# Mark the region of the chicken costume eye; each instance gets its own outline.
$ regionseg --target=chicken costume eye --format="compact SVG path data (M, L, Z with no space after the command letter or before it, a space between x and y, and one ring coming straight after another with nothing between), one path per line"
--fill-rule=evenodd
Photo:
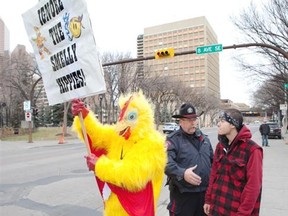
M134 121L137 117L137 112L133 111L129 113L128 116L128 121Z

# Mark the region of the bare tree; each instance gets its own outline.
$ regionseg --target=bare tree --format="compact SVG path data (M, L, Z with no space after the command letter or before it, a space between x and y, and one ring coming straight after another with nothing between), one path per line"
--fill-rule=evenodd
M37 99L37 93L35 93L35 87L41 78L40 73L32 55L26 52L25 46L18 45L14 51L12 52L11 57L2 72L4 74L3 78L4 80L3 85L6 90L5 90L8 95L7 100L8 101L7 105L9 108L9 119L11 119L12 123L11 125L15 127L19 127L22 119L24 119L23 104L24 100L31 100L31 107L35 107L35 102Z
M197 110L198 113L203 113L203 116L201 117L202 121L200 122L205 123L206 116L210 117L209 122L213 122L215 115L219 112L220 106L219 98L214 94L210 93L204 89L202 88L181 87L176 89L175 90L177 96L181 102L181 103L185 102L189 102L193 104Z
M105 121L108 123L113 123L117 120L118 106L118 101L120 94L124 94L130 91L135 90L136 78L136 63L125 63L121 64L107 66L104 67L104 74L106 85L107 92L92 98L93 103L95 107L98 112L98 116L101 121L103 120L103 115L105 114ZM102 55L102 60L103 64L110 62L114 62L123 60L131 58L130 53L113 53L107 52Z
M238 18L234 17L233 16L232 21L241 32L246 36L246 40L249 42L263 43L275 46L287 51L288 43L288 0L269 0L267 3L260 6L257 6L252 2L249 8L243 11ZM253 78L261 83L268 81L273 86L277 88L277 90L283 96L278 98L276 104L283 103L284 101L284 84L288 82L288 60L278 53L273 50L262 47L257 47L259 48L253 49L257 55L258 64L251 65L245 56L238 57L238 60L243 69L253 76ZM273 94L268 95L264 95L262 102L267 102L267 96L271 102ZM264 85L260 88L263 90ZM262 57L262 61L260 61L260 57ZM259 101L258 97L257 101Z
M175 96L174 90L178 81L173 80L170 76L165 76L161 73L157 74L151 72L153 68L147 68L143 76L139 87L143 90L145 95L149 98L154 105L155 117L155 122L158 129L160 123L171 120L171 112L175 111L175 104L177 103L177 99Z
M254 104L255 108L260 108L258 109L264 108L268 111L272 113L278 114L280 104L278 103L282 100L284 93L283 95L281 83L277 82L274 80L267 80L266 82L262 84L254 94Z
M114 115L117 113L117 102L120 94L124 94L131 91L135 91L139 89L142 89L144 93L151 101L154 105L155 115L155 122L157 127L164 122L171 121L171 117L177 110L180 104L185 101L194 101L202 111L209 112L219 106L219 101L216 103L216 98L204 93L202 88L197 89L191 88L186 88L184 84L180 80L176 80L169 76L164 71L160 72L155 72L151 66L142 71L139 71L139 67L137 68L135 63L124 63L115 65L105 66L104 69L105 79L107 88L107 92L99 97L98 95L99 106L97 104L97 100L94 100L93 104L97 107L100 107L100 113L97 114L102 120L102 99L107 113L107 122L110 123L115 121ZM129 54L124 55L122 54L105 53L101 61L104 63L119 61L129 58ZM141 72L141 76L139 77L139 72Z
M11 93L6 77L8 76L9 72L8 67L9 69L10 61L10 56L6 54L2 56L0 56L0 77L1 75L0 84L0 118L1 116L0 124L1 128L5 126L7 127L11 126L10 116L10 112L9 108L12 100Z

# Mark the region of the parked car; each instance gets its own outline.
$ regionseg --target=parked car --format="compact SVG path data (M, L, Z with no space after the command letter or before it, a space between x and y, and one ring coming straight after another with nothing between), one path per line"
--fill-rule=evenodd
M164 124L162 129L163 133L170 133L179 129L180 127L177 123L173 122L169 122Z
M268 124L270 128L270 132L268 136L268 138L275 138L275 137L279 139L283 138L282 137L281 131L281 127L279 126L277 122L267 122L267 124Z

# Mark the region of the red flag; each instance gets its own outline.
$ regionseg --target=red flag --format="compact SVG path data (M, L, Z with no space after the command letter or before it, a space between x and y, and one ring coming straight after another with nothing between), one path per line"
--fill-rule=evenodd
M116 194L122 206L130 216L153 216L155 215L154 208L154 200L152 183L150 181L146 186L145 188L140 191L136 192L131 192L127 190L108 183L109 186L112 192Z

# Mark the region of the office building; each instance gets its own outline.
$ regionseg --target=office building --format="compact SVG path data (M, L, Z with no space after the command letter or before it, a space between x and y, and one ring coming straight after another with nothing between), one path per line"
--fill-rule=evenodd
M44 86L42 78L37 84L35 88L35 92L37 93L37 99L35 103L37 103L34 105L38 108L44 107L48 107L49 105L46 92Z
M10 35L9 31L1 17L0 18L0 56L4 56L5 51L6 52L9 52L10 46Z
M1 76L0 83L0 128L1 128L5 125L7 125L8 118L7 111L7 107L8 105L7 100L10 98L6 96L7 92L5 76L8 73L6 69L7 69L7 65L9 64L9 39L10 41L9 31L1 17L0 18L0 78Z
M10 35L9 31L4 22L0 16L0 74L2 78L2 83L0 80L0 89L3 84L3 71L7 64L8 64L9 54L9 47Z
M205 17L194 18L145 28L143 35L139 35L137 39L137 57L144 57L153 56L156 50L171 47L175 49L175 53L179 53L194 50L200 46L212 45L218 43L216 34L215 33ZM186 87L198 88L220 99L220 89L219 66L219 54L217 53L199 55L193 54L174 56L176 57L157 60L151 60L138 63L138 76L140 79L143 73L149 73L162 74L169 77L174 80L181 80Z

